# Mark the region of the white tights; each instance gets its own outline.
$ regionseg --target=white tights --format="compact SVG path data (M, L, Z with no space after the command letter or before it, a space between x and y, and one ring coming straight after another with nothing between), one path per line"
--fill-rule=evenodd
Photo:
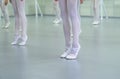
M55 14L57 19L61 19L60 13L59 2L60 1L57 1L53 0L54 5L53 3L54 6Z
M26 38L27 34L26 35L27 31L27 21L25 13L25 0L11 0L12 5L14 10L15 20L15 35L17 36L21 36L23 39Z
M1 2L0 0L0 5L3 15L3 16L5 20L5 24L9 22L9 17L7 9L7 5L4 4L4 0L2 0Z
M94 21L99 21L100 14L99 10L100 12L99 8L100 10L99 5L100 7L100 0L93 0L93 6L94 16L93 14L94 18Z
M61 11L61 16L63 21L63 25L65 40L65 44L66 48L73 46L71 47L74 48L78 48L79 46L79 35L81 30L80 25L80 18L78 10L79 12L78 8L79 6L78 2L79 4L79 0L59 0L59 3ZM73 39L71 39L71 32L73 35Z

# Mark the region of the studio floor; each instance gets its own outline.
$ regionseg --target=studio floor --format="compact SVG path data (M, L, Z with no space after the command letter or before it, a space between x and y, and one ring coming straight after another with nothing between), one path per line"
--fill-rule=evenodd
M70 60L60 59L60 55L63 53L64 49L64 40L62 24L53 24L52 21L54 20L54 16L45 16L36 18L33 16L29 16L27 17L28 21L28 36L29 38L26 46L19 46L15 45L15 46L11 45L12 40L13 42L14 30L14 17L10 18L11 23L9 28L7 29L2 29L3 22L3 18L1 19L0 24L0 79L120 79L120 18L114 18L104 19L102 20L100 25L92 25L92 18L88 17L82 17L81 20L81 26L82 32L80 36L80 41L81 49L78 56L77 60Z

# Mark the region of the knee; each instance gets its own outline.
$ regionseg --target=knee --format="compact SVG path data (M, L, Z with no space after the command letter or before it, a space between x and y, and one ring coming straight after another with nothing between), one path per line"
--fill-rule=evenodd
M71 11L69 14L70 18L73 19L77 18L77 13L75 11Z

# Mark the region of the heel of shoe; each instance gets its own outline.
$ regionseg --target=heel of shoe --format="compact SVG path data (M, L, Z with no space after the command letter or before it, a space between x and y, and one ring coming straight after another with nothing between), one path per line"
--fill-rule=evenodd
M21 42L18 44L21 46L27 45L26 44L28 37L26 36L25 38L21 38Z
M80 48L80 46L77 48L71 48L71 49L70 53L66 56L66 59L71 60L73 60L77 58Z
M15 36L15 40L10 44L15 45L16 45L21 37L22 36Z

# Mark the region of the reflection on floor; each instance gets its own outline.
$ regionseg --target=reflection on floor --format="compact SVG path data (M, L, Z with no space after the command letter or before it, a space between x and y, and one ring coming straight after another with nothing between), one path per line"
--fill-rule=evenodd
M10 18L11 20L11 24L9 28L10 29L2 29L2 27L0 27L0 73L0 79L120 79L120 49L120 19L113 19L103 20L100 25L92 25L92 18L82 17L82 25L81 23L82 32L80 36L80 43L82 48L81 49L77 60L68 60L60 59L59 56L63 53L64 49L64 40L62 24L53 24L52 22L54 18L54 17L49 16L39 17L37 19L33 16L29 16L28 19L28 33L29 39L26 46L12 46L10 43L12 42L14 33L14 18Z

